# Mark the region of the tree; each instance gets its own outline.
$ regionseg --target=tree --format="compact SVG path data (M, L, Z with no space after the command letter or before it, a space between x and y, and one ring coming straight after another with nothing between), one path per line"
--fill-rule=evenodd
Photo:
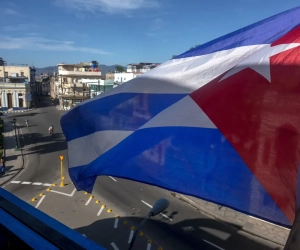
M120 65L116 65L115 68L116 71L119 72L124 72L125 71L124 67Z

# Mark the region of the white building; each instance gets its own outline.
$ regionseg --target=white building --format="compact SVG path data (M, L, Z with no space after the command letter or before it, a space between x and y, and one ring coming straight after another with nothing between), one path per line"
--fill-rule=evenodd
M90 97L92 98L100 94L110 90L110 89L114 88L114 81L112 80L105 80L101 79L99 80L85 79L81 79L80 82L85 84L88 86L89 92Z
M21 64L16 64L6 65L6 64L1 57L0 62L0 100L1 110L4 111L11 109L16 110L26 109L27 107L32 105L32 95L34 91L35 85L35 68L27 65Z
M119 83L121 83L126 82L135 78L144 73L127 73L129 72L117 73L117 71L114 75L114 82L118 84Z
M141 63L137 64L128 64L127 67L127 72L115 72L114 75L114 80L116 84L120 84L121 83L126 82L135 78L142 74L147 72L152 69L158 66L160 64L158 63Z

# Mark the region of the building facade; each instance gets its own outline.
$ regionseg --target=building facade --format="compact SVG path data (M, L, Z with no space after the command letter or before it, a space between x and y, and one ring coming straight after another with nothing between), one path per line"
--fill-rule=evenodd
M27 65L21 64L15 64L7 65L2 59L2 64L0 59L0 102L2 111L11 110L9 109L18 110L25 109L33 105L33 94L35 91L35 68Z
M98 95L110 90L114 88L114 81L112 80L102 80L104 79L96 80L82 79L81 82L86 84L87 87L89 91L89 95L91 99L92 98Z
M145 73L154 68L160 65L160 63L146 63L142 62L138 64L128 64L127 67L127 72L130 73Z
M50 76L47 74L41 74L41 75L36 77L36 87L37 95L49 95L50 91Z
M114 82L117 84L121 84L128 81L133 79L143 74L160 65L159 63L140 63L138 64L128 64L127 67L127 72L116 72L113 74L114 78Z
M51 81L50 86L50 93L53 98L56 99L56 103L63 109L69 109L79 103L85 100L90 98L90 93L89 84L86 83L86 81L95 80L99 81L104 78L101 76L101 72L97 61L91 61L93 62L87 63L81 62L77 64L68 64L64 63L58 64L58 75L54 76Z
M120 84L126 82L135 78L144 73L132 73L124 72L122 73L114 73L114 81L116 84Z
M114 74L116 73L112 72L110 72L110 71L106 73L105 79L108 80L114 80Z

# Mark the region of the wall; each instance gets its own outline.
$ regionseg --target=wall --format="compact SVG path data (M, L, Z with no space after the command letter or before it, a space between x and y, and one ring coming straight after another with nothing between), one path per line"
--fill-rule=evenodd
M106 73L106 80L114 80L114 73Z
M24 76L28 77L29 80L31 76L30 75L30 67L28 66L14 66L8 65L10 66L4 66L5 72L8 72L8 76L11 76L12 73L18 73L19 76L21 76L21 72L25 73L24 74ZM0 66L0 78L3 78L4 74L3 70L3 66Z
M115 73L114 78L114 82L120 83L122 82L126 82L133 79L142 74L143 73L138 74L130 73Z

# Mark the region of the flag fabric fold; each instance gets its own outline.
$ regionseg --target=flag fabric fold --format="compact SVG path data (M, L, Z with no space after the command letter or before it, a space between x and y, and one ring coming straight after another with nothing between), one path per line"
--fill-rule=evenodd
M263 20L190 50L138 77L92 99L86 101L67 112L61 119L61 125L68 143L69 173L77 189L91 192L97 176L108 175L139 181L214 202L286 227L291 227L295 217L295 211L299 202L299 183L298 179L300 156L300 6Z

